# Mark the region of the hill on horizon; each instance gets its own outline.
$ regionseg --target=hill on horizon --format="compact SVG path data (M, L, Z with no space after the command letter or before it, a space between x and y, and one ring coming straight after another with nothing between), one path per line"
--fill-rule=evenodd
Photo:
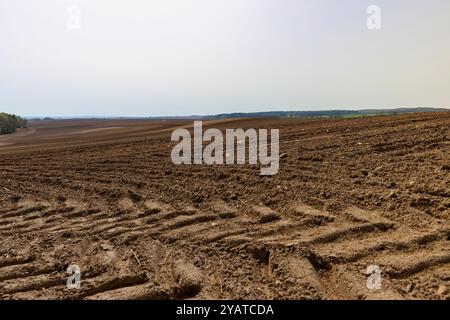
M416 107L418 108L403 108L379 109L345 110L347 109L337 110L299 111L272 111L250 112L241 112L227 113L212 115L198 115L176 116L160 116L138 117L116 116L61 116L57 117L39 116L24 117L29 120L45 120L68 119L156 119L160 120L167 119L189 119L206 120L244 118L285 118L289 117L296 118L321 117L344 118L384 115L389 115L409 113L440 112L450 111L450 109L448 108Z

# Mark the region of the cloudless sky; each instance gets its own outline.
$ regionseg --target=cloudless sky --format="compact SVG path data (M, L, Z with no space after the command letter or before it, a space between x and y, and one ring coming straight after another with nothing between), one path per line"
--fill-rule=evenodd
M141 116L211 114L242 111L343 109L430 106L450 106L450 0L141 0L0 0L0 111L29 116L37 115L60 116ZM366 25L368 5L378 5L381 9L381 31L369 30ZM80 29L73 30L66 26L70 15L66 10L73 4L81 9Z

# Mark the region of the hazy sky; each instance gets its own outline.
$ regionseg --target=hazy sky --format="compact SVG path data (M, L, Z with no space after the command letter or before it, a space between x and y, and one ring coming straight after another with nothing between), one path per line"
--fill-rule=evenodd
M130 116L208 114L241 111L334 109L339 108L376 108L406 106L450 106L450 0L148 0L0 0L0 110L21 115L79 116L83 115ZM366 26L368 5L378 5L381 9L381 30L369 30ZM76 22L75 11L67 11L72 4L81 8L80 29L67 28L68 22Z

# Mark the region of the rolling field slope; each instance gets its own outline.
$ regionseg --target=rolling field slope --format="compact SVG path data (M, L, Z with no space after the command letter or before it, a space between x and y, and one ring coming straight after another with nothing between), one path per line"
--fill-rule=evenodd
M74 120L30 121L29 128L0 138L0 299L172 299L176 298L221 299L450 299L450 111L341 120L321 119L241 119L204 121L204 127L227 128L280 128L280 172L274 176L259 176L259 165L208 166L204 165L173 165L170 156L172 146L170 135L175 128L192 128L192 120ZM367 290L365 272L369 265L379 265L382 273L382 287L378 290ZM66 289L67 266L77 264L81 270L81 290Z

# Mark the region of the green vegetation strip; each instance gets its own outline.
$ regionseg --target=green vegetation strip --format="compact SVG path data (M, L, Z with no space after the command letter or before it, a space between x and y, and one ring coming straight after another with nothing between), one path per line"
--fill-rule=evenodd
M17 128L26 128L27 126L27 120L15 115L8 114L6 113L0 112L0 134L4 134L11 133L15 132Z

